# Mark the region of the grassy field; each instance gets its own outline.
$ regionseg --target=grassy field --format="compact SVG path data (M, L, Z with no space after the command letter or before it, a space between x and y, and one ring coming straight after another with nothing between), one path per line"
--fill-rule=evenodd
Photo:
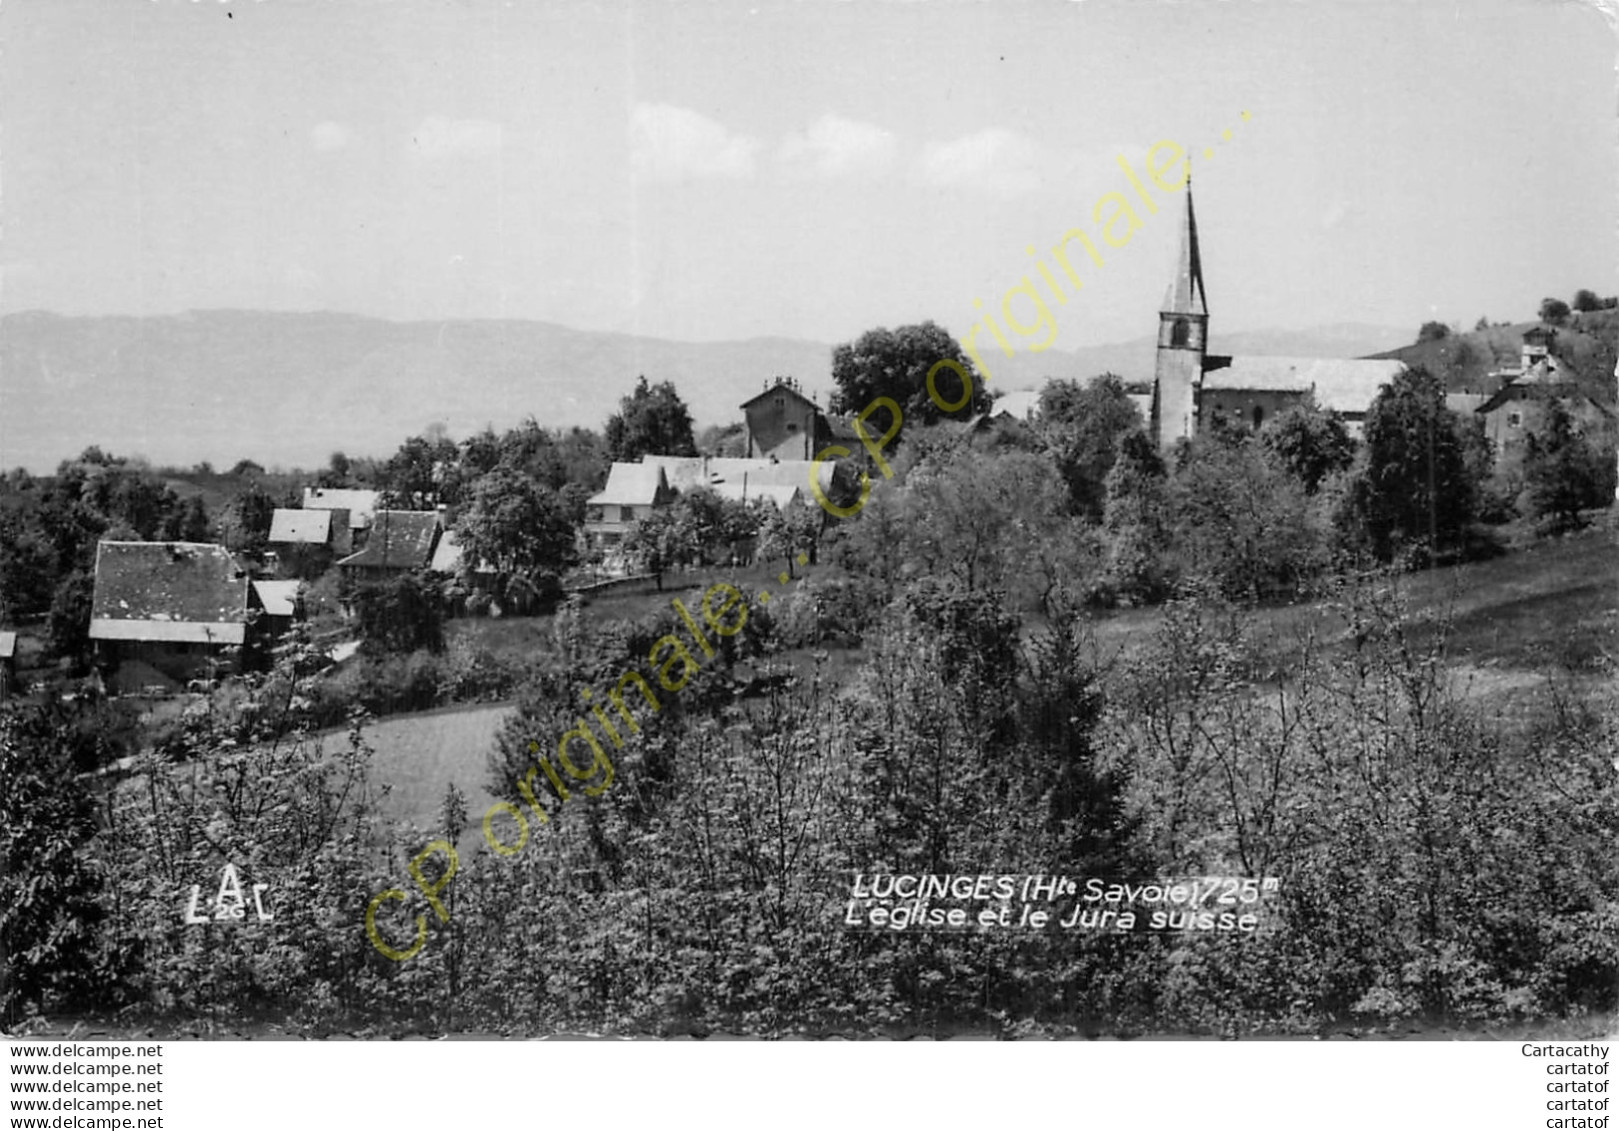
M1574 535L1546 540L1494 560L1411 575L1399 580L1412 608L1449 614L1451 662L1466 695L1493 698L1504 712L1538 695L1549 672L1590 688L1611 679L1611 662L1619 653L1619 528L1608 514L1599 525ZM388 812L433 828L445 790L452 780L466 795L474 821L494 799L487 791L486 757L507 706L477 706L386 718L371 727L379 781L391 783ZM587 620L635 619L664 608L677 596L692 610L706 585L729 580L750 594L783 589L772 569L756 568L666 579L663 593L652 588L598 598L586 607ZM1263 607L1254 614L1254 632L1275 642L1269 654L1277 672L1285 670L1300 641L1313 630L1331 647L1341 627L1320 603ZM511 618L452 621L451 630L501 654L531 656L552 647L551 617ZM1097 644L1102 655L1125 659L1139 652L1162 619L1160 609L1137 609L1101 616L1095 621ZM861 649L832 648L826 675L835 686L851 677L862 659ZM811 662L809 650L797 650L782 657L800 669ZM803 572L829 574L835 571L823 567Z
M451 782L465 794L470 821L469 836L473 842L480 836L477 824L486 808L497 799L486 789L489 777L486 761L499 727L509 707L480 705L384 718L367 727L367 740L374 746L373 777L376 785L390 787L381 807L391 816L430 830L439 828L439 808Z

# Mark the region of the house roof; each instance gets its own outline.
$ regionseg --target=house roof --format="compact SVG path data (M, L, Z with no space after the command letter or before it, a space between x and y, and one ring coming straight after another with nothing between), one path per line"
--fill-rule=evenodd
M427 565L431 559L439 529L439 516L437 511L409 511L379 510L373 515L365 548L338 561L338 566L402 569L416 569Z
M16 649L17 633L10 631L0 632L0 660L14 657Z
M990 411L991 416L1008 416L1015 420L1026 421L1035 419L1039 416L1040 392L1031 390L1020 390L1005 394L994 401Z
M350 529L362 529L371 522L380 502L380 492L371 490L325 488L304 488L303 509L348 510Z
M745 488L741 482L725 482L710 488L722 499L747 502L768 501L782 511L803 498L803 489L797 485L754 485L750 482Z
M248 579L223 545L182 542L129 542L101 541L97 548L90 632L92 639L240 644L244 640Z
M453 531L445 530L441 535L432 557L429 568L435 572L453 574L459 569L463 553L462 549Z
M632 463L614 462L610 468L608 480L603 490L587 500L587 505L656 505L670 486L661 467L654 463Z
M829 460L816 465L814 461L746 458L677 457L644 455L643 464L662 468L669 486L682 491L698 488L717 489L725 484L746 485L750 496L755 488L769 486L801 486L808 489L813 475L818 475L823 490L828 489L832 481L833 463Z
M252 587L265 613L271 616L295 616L302 582L297 580L254 580Z
M301 509L278 508L273 513L272 523L268 539L270 543L326 544L330 539L332 511L324 509Z
M1228 358L1228 364L1204 371L1202 385L1205 390L1230 391L1312 392L1318 407L1344 413L1365 413L1382 388L1407 367L1403 362L1392 359L1329 359L1251 356Z
M745 409L771 395L785 395L790 396L818 411L819 407L814 401L795 386L779 382L772 384L768 384L764 390L740 404L740 408Z

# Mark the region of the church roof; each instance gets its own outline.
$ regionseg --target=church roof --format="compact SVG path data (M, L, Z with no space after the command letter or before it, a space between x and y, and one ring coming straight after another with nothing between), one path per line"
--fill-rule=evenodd
M1188 314L1208 317L1190 180L1186 192L1187 210L1177 271L1166 294L1162 310L1165 314Z
M1317 407L1345 413L1365 413L1381 388L1407 367L1404 363L1393 359L1331 359L1243 356L1230 358L1228 365L1204 371L1202 386L1205 390L1240 391L1313 392ZM1225 360L1211 357L1210 362Z

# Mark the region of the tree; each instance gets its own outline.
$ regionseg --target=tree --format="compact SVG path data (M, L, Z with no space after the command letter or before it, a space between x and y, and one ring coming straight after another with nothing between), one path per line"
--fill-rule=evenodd
M1572 301L1572 309L1583 313L1597 311L1603 307L1601 301L1595 293L1588 289L1582 288L1576 291Z
M266 547L275 509L274 499L256 482L251 482L227 507L221 524L226 546L233 551L254 555L261 553Z
M697 454L690 413L671 382L666 381L650 386L643 374L632 393L620 400L620 410L608 419L605 430L610 459L617 462L635 462L643 455L692 456Z
M1323 542L1312 522L1303 483L1267 457L1263 445L1246 432L1236 432L1224 441L1205 435L1195 438L1177 462L1170 489L1173 552L1181 575L1208 578L1228 598L1261 598L1294 590L1324 563Z
M1348 470L1354 458L1355 444L1337 412L1320 410L1313 405L1295 405L1272 417L1259 431L1259 440L1269 458L1299 481L1307 494L1314 495L1324 480L1334 473Z
M70 757L65 724L44 706L27 712L0 707L0 953L7 955L0 967L0 1021L11 1027L23 1021L27 1006L40 1007L48 994L64 995L70 999L95 987L93 970L99 920L94 869L85 852L96 832L95 806Z
M487 561L505 578L508 591L515 580L532 587L537 595L557 590L562 574L577 561L576 528L561 497L554 490L504 465L476 480L470 501L461 514L457 530L466 569Z
M1427 321L1420 327L1417 339L1418 343L1442 340L1450 336L1450 328L1445 323L1437 321Z
M623 545L625 553L645 571L654 575L657 588L661 593L663 576L668 571L696 558L698 551L689 524L677 521L674 508L662 507L636 522L627 533Z
M1072 512L1096 524L1102 520L1105 508L1107 475L1113 466L1119 441L1125 434L1144 425L1139 410L1126 392L1121 377L1106 372L1083 385L1076 381L1052 379L1043 388L1040 399L1040 429L1067 485Z
M388 580L359 586L352 597L364 649L373 653L407 653L423 649L434 652L443 651L443 628L444 612L436 579L417 573L407 573Z
M810 563L815 561L822 514L818 508L799 501L781 510L768 503L763 504L758 529L757 555L765 560L778 559L784 562L789 579L796 577L797 558L802 553Z
M440 503L453 504L459 501L457 488L460 450L454 442L440 434L433 437L423 435L408 438L379 471L379 485L396 504L408 509Z
M940 361L952 362L967 376L972 386L961 408L950 414L960 418L989 409L990 397L971 362L954 338L936 323L927 320L921 324L869 330L853 342L840 344L833 350L832 375L837 387L830 404L833 412L860 413L878 397L889 397L900 406L903 424L934 423L947 415L928 391L928 375ZM952 404L963 399L960 374L948 366L937 369L933 383L940 403Z
M1570 314L1570 308L1568 304L1559 299L1548 297L1543 300L1539 309L1539 316L1541 321L1554 326L1561 326L1566 322Z
M1582 525L1580 510L1604 503L1609 482L1607 471L1608 461L1584 435L1575 429L1574 421L1559 398L1545 397L1543 426L1528 435L1524 461L1525 494L1530 513L1535 517L1550 519L1556 528L1570 529Z
M1121 439L1117 458L1107 478L1104 528L1107 539L1107 582L1115 595L1136 602L1158 601L1170 591L1173 579L1167 557L1169 545L1166 467L1154 441L1138 428Z
M1458 416L1445 407L1443 383L1420 367L1403 371L1381 391L1368 410L1364 430L1368 460L1352 491L1352 511L1360 522L1374 554L1381 560L1391 560L1400 548L1420 544L1430 556L1445 545L1456 546L1475 509L1478 491L1468 466L1468 443Z
M165 523L164 538L168 540L195 542L209 542L212 538L212 528L203 498L198 495L189 498L181 509L171 513Z

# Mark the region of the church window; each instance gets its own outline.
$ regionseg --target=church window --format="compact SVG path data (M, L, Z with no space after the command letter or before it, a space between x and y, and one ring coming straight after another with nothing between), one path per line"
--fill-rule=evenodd
M1170 344L1174 347L1186 346L1188 340L1189 332L1189 323L1183 319L1177 319L1173 324L1171 330Z
M1508 426L1515 428L1520 427L1522 423L1522 416L1520 412L1515 411L1508 414Z
M1256 430L1261 427L1264 417L1264 409L1260 406L1255 406L1252 413L1253 425Z

